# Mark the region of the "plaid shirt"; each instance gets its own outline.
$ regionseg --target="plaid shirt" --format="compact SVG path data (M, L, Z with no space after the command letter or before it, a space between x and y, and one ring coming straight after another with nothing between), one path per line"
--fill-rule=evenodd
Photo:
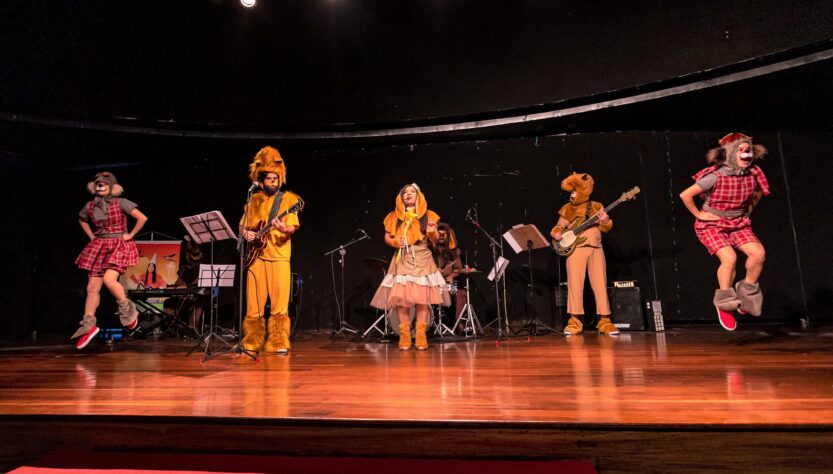
M765 196L770 193L767 179L759 167L753 165L746 174L737 176L726 176L716 172L721 165L716 165L704 169L693 176L695 181L712 172L717 176L717 180L712 188L706 192L706 197L709 207L717 211L729 211L742 210L745 214L738 217L722 217L716 221L695 220L694 228L698 238L712 255L722 248L728 246L738 248L747 243L760 241L751 229L751 220L745 213L753 198L755 192L758 188Z
M756 165L752 165L747 174L736 176L725 176L716 172L720 165L716 165L703 169L692 177L695 181L709 173L716 173L717 181L712 189L705 194L709 207L719 211L746 210L752 200L756 189L760 189L765 196L770 194L768 182L762 170Z

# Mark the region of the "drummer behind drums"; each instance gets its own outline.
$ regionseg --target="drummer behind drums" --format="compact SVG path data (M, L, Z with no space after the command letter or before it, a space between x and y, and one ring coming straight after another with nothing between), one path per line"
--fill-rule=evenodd
M463 285L459 285L457 279L463 269L463 267L460 256L461 252L457 246L455 233L451 227L446 223L441 222L437 226L437 243L432 246L432 250L435 261L439 270L446 282L449 293L455 296L455 317L459 315L467 300L467 296L466 291Z

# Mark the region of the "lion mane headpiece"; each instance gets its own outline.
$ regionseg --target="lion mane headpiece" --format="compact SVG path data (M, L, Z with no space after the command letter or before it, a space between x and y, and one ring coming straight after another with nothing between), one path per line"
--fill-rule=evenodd
M707 154L707 162L712 165L720 165L725 166L737 174L743 174L749 170L742 170L738 165L736 157L738 148L744 143L749 143L753 156L753 163L762 158L767 154L767 150L763 145L757 144L753 144L753 137L738 132L734 132L726 135L718 141L719 147L711 149Z
M571 204L575 206L586 203L589 199L594 189L594 180L590 174L574 172L564 179L561 184L562 190L569 192L575 191L576 195Z
M259 150L249 167L250 172L249 177L253 183L260 183L265 173L276 173L279 178L278 189L286 183L286 166L282 157L278 150L270 146L266 146Z
M90 194L95 195L95 184L99 182L107 183L110 187L110 196L120 196L124 191L123 187L117 183L115 176L111 172L103 171L95 174L93 181L87 183L86 188Z

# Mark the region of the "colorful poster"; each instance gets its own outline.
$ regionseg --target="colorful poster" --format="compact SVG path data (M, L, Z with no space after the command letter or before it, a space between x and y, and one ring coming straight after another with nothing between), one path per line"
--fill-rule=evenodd
M178 277L181 241L168 240L168 241L155 240L151 241L136 241L140 257L139 263L127 268L126 272L120 277L120 283L127 289L140 289L163 288L175 285Z

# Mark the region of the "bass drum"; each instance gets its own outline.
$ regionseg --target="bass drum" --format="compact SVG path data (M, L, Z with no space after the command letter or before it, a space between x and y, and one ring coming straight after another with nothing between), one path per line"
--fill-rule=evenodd
M386 315L389 327L396 335L400 335L399 327L399 321L396 309L392 308L387 310ZM415 318L415 306L411 306L410 311L410 318L412 325Z

